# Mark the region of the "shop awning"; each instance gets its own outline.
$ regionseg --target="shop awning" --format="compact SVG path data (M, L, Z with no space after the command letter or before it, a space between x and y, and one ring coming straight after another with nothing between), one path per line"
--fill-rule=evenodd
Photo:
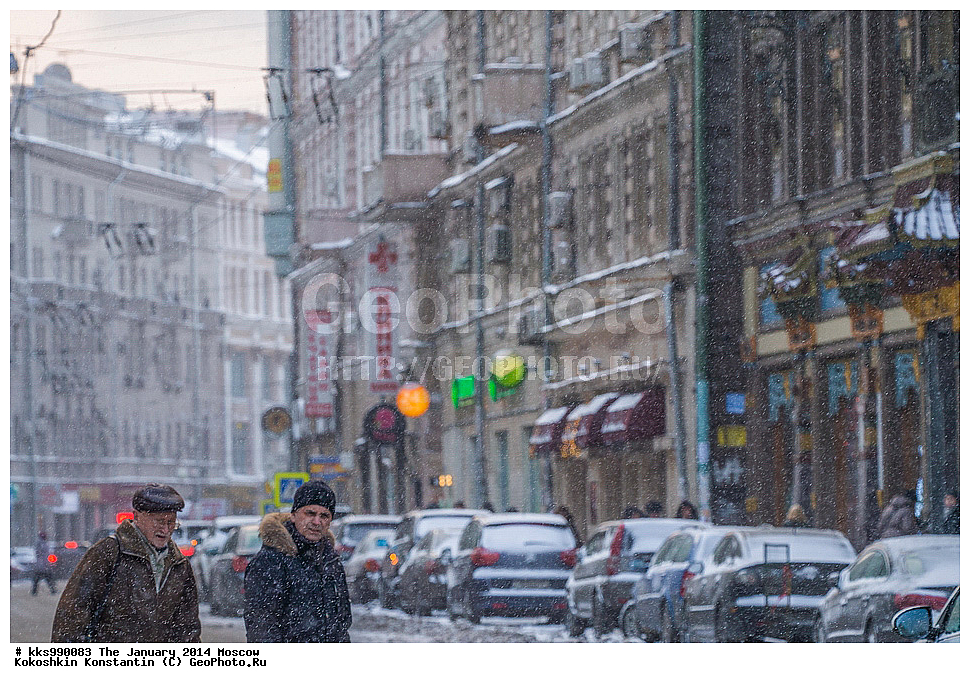
M599 445L600 430L607 408L620 394L615 391L598 395L589 401L575 408L569 415L567 419L567 427L563 437L564 442L570 438L574 441L577 448L583 449L593 445Z
M529 442L531 449L534 453L542 452L559 446L568 413L572 410L572 406L561 407L549 409L542 413L535 421Z
M653 387L641 393L624 394L617 398L607 407L600 431L600 438L603 445L620 445L629 441L638 441L659 436L666 432L665 416L665 396L663 387Z

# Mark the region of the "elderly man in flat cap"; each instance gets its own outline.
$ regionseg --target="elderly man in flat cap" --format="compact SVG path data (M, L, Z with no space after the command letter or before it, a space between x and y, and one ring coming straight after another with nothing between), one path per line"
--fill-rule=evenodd
M199 619L196 583L190 565L171 538L173 531L178 528L176 513L184 509L184 500L173 487L149 483L135 493L132 500L134 519L123 521L112 535L100 541L87 551L68 581L57 607L51 637L51 642L200 642L201 625Z
M269 513L261 522L259 532L263 545L247 567L244 583L246 604L244 614L248 642L350 642L348 633L352 619L345 573L335 546L335 540L330 528L337 499L332 489L324 481L312 480L305 483L296 491L290 513Z

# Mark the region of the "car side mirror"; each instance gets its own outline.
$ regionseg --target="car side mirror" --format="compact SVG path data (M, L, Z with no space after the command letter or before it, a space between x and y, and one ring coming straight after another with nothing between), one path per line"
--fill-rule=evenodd
M927 636L931 630L932 622L932 612L930 606L915 606L897 612L892 619L893 630L899 635L910 640L918 640Z
M850 568L846 567L837 574L836 585L840 589L844 587L848 581L849 569Z

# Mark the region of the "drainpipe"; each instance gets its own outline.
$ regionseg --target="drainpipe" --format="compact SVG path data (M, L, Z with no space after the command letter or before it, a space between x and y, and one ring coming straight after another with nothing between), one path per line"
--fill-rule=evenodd
M551 190L552 142L547 122L553 113L552 70L552 52L553 18L552 11L548 10L545 13L546 25L545 50L545 85L543 114L540 124L542 143L541 187L541 202L542 212L540 229L542 234L541 285L543 290L544 326L548 327L552 321L549 297L545 288L550 284L552 272L552 235L548 225L549 215L549 194ZM544 509L551 509L554 499L554 494L551 450L547 451L544 462L545 480ZM543 336L543 356L544 360L543 381L548 381L551 370L551 344L547 336ZM543 410L549 409L551 402L547 391L543 398Z
M386 38L385 10L381 10L378 14L379 30L379 132L380 154L382 160L387 148L387 90L385 44Z
M484 308L485 215L484 210L485 194L484 185L479 175L476 182L476 319L475 328L476 350L476 363L484 363L484 331L482 315ZM488 487L485 439L485 410L484 397L485 385L476 379L475 408L476 442L474 451L477 500L479 507L488 499ZM479 73L484 73L486 55L485 44L485 16L483 10L477 10L477 24L478 62ZM485 155L484 150L479 144L477 158L480 163Z
M673 275L664 288L664 297L666 317L666 334L668 347L669 377L675 421L674 437L678 479L678 495L681 500L689 499L689 490L687 476L686 433L683 411L683 402L674 301L674 293L677 288L677 278ZM669 192L668 213L669 250L672 252L680 248L679 174L679 127L677 78L672 68L669 73L668 114L668 174ZM670 13L670 31L671 37L669 49L672 53L679 45L679 11L673 9Z
M696 278L695 369L697 412L697 473L700 515L703 520L710 521L710 461L708 359L708 297L707 293L708 259L706 226L707 218L707 191L705 167L705 103L703 54L705 47L705 12L694 10L693 15L694 115L693 136L694 158Z

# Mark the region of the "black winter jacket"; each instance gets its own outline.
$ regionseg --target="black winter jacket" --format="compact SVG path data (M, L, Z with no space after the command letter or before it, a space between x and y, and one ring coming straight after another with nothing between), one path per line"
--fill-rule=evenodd
M318 543L312 543L297 533L288 513L271 513L261 521L259 533L264 545L247 566L244 583L246 603L244 613L248 642L350 642L348 633L352 620L349 597L344 570L334 546L332 535Z

